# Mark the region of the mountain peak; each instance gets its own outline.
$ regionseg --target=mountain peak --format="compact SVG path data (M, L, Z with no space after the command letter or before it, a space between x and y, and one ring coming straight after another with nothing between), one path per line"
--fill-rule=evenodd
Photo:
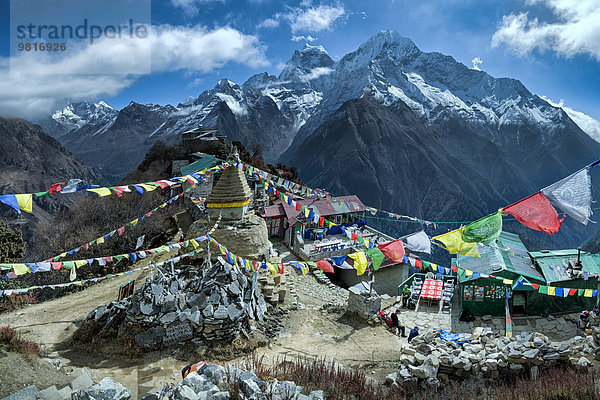
M304 75L309 74L316 69L330 68L334 65L334 61L330 57L325 49L321 46L312 46L306 43L302 50L295 50L292 56L279 76L279 80L292 80L300 78L301 81L304 81Z
M373 60L383 57L388 57L398 61L408 59L414 58L422 53L412 40L399 34L398 32L390 30L382 30L368 39L357 50L346 55L340 60L340 65L344 68L349 68L366 65Z

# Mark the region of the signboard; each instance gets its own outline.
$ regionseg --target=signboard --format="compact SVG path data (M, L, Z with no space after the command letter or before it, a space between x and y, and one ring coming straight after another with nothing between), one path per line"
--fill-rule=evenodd
M134 292L135 279L131 279L131 280L124 284L120 286L118 295L118 299L119 301L125 298L132 296Z
M163 340L164 344L169 344L188 340L193 337L193 331L189 323L185 323L179 324L167 327L165 333Z

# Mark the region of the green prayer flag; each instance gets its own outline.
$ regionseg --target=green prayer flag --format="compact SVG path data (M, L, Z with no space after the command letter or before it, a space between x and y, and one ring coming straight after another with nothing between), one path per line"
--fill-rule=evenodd
M362 236L358 236L358 240L359 244L364 244L364 238Z
M585 289L578 289L578 296L582 296L584 293Z
M540 285L538 291L538 293L543 294L547 294L548 288L548 286L542 285Z
M385 259L385 256L381 250L377 247L373 247L364 251L367 256L368 256L372 263L373 267L374 270L378 270L382 263Z
M502 230L502 218L501 214L502 210L497 210L499 211L486 217L480 219L466 226L462 232L462 239L466 242L477 242L487 244L493 243L499 236Z
M39 192L33 193L36 197L45 196L43 195L47 195L51 192L47 191L42 191L44 192Z
M116 261L119 262L125 257L122 255L117 255L113 257L115 258L114 259L118 260Z
M63 264L63 268L66 269L72 269L74 266L74 262L72 261L64 261Z
M430 262L428 261L423 260L422 263L422 268L424 269L428 267L430 267Z

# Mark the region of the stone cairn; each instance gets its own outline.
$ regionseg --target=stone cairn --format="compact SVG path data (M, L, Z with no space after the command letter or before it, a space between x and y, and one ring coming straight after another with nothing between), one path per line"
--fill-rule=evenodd
M577 336L565 342L552 342L541 333L523 333L517 337L508 338L495 333L488 328L477 328L471 336L466 338L469 342L457 343L453 341L444 341L430 332L416 337L409 343L403 343L401 350L399 371L388 376L386 380L387 384L403 386L408 383L434 386L445 385L450 381L479 375L489 379L496 379L504 375L528 374L533 380L539 375L539 369L557 365L571 365L577 368L586 368L592 364L590 360L600 358L598 336Z
M232 265L219 258L211 267L205 259L205 268L198 268L191 266L182 266L172 270L167 266L156 269L153 274L133 296L95 309L88 316L85 323L95 324L97 333L104 336L116 333L118 337L131 336L139 347L156 349L190 341L200 344L221 341L230 341L241 333L248 339L250 330L249 318L262 321L267 310L267 305L259 291L237 266Z

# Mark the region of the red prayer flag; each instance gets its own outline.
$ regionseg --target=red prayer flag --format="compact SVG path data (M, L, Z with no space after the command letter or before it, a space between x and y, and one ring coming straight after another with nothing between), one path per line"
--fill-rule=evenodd
M58 269L62 268L62 262L51 262L51 265L52 269L56 270L60 270Z
M574 288L572 289L570 289L569 295L573 296L573 295L577 294L578 290L579 289Z
M255 271L257 271L259 268L259 263L256 261L252 261L252 264Z
M89 243L87 243L81 246L84 250L88 250L89 248Z
M544 195L540 191L503 209L508 214L513 215L519 222L532 229L541 231L552 235L559 231L563 218L559 220L557 212Z
M416 267L420 269L422 268L422 265L423 263L421 259L416 259L415 262L415 267Z
M67 182L59 182L61 183L56 183L51 185L49 189L49 193L58 193L62 191L62 189L61 185L63 185Z
M405 254L405 251L401 241L397 240L386 243L380 244L379 243L378 247L384 254L390 260L398 262L402 262Z
M126 226L122 226L118 228L117 231L120 237L124 232L125 228L125 227Z
M540 285L538 284L530 284L535 288L533 289L538 290Z
M324 272L330 273L334 273L334 270L331 264L325 260L317 260L316 263L318 268Z
M302 207L300 203L296 203L296 210L298 211L302 211Z
M458 273L458 267L456 266L451 266L452 271L456 273Z
M322 227L324 224L324 219L323 217L319 217L319 225Z
M356 241L358 240L358 236L354 233L352 231L351 235L351 239L352 241Z

